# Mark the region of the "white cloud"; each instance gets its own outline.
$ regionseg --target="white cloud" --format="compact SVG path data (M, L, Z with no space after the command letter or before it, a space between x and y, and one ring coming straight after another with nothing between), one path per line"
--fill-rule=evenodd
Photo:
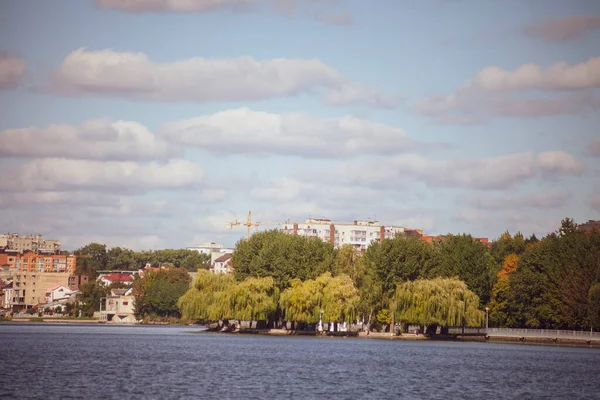
M57 157L75 159L104 160L115 160L120 161L165 158L177 154L176 150L171 145L157 138L144 126L136 122L126 121L119 121L113 122L106 119L88 120L78 127L66 124L52 125L45 128L30 127L26 128L5 130L0 132L0 156L21 157Z
M335 12L321 10L326 6L332 6L339 2L338 0L96 0L96 4L103 8L135 13L148 12L206 13L225 10L238 13L243 12L250 12L262 9L267 9L277 14L289 17L297 15L304 15L313 16L317 21L337 25L351 25L354 21L352 15L346 10ZM315 8L322 11L313 12Z
M175 12L196 12L200 13L213 11L219 9L223 9L227 8L231 9L242 8L254 5L258 5L267 1L265 0L95 0L100 7L115 9L123 11L134 12L168 11Z
M557 63L545 69L535 64L526 64L513 71L507 71L497 67L489 67L484 69L450 95L437 95L420 100L413 105L412 111L418 114L430 116L439 123L460 124L487 121L495 116L522 117L539 117L582 113L591 110L600 109L600 100L586 89L600 88L600 58L593 58L587 61L572 66L564 62ZM549 91L582 90L581 92L547 96L526 97L518 94L532 90Z
M4 192L0 197L0 209L10 209L34 207L37 208L45 206L56 207L65 207L88 206L100 205L111 206L117 204L118 200L117 196L87 192L71 191L45 191L40 191Z
M5 89L13 89L17 87L22 77L26 74L27 66L26 62L17 58L10 56L6 53L0 52L0 90Z
M203 171L201 167L188 161L182 160L171 160L165 163L154 162L141 164L133 162L105 162L48 158L33 160L22 165L4 169L0 174L0 178L4 183L2 190L7 191L33 191L37 190L48 191L91 190L108 190L124 192L141 192L154 189L167 189L193 187L198 186L202 181Z
M82 234L83 235L61 236L61 243L68 245L71 251L91 243L97 243L106 244L108 248L115 247L119 247L131 249L138 251L161 249L171 247L172 243L169 243L165 238L158 235L146 235L142 234L134 235L104 235Z
M226 59L214 59L194 58L167 63L154 62L142 53L118 52L110 49L91 51L82 48L70 53L53 74L51 91L67 95L118 96L151 101L245 101L323 91L343 92L352 90L352 94L336 100L341 104L360 102L377 106L389 106L389 101L372 89L349 81L340 72L318 60L278 59L259 61L249 57Z
M160 129L166 139L177 143L196 146L213 152L225 154L255 154L296 155L308 157L330 157L369 154L393 154L413 148L414 144L401 129L349 116L339 118L317 119L301 113L275 114L242 108L234 110L227 110L210 115L166 124Z
M578 161L570 154L563 151L551 151L547 152L544 152L537 155L537 163L543 172L543 173L552 175L565 174L581 174L584 170L584 164Z
M475 78L464 85L463 89L479 89L487 91L552 90L568 90L600 87L600 56L575 65L570 65L565 62L556 63L544 70L539 64L526 64L513 71L507 71L497 67L487 67L477 74Z
M544 192L539 192L527 194L516 194L506 193L502 195L494 195L496 196L478 194L467 199L468 204L478 209L487 210L498 210L519 209L524 207L538 209L549 209L563 207L572 197L570 193L563 190L558 191Z
M557 42L573 40L577 39L597 29L600 29L600 15L575 15L559 19L550 19L526 26L521 32L525 35L535 37L548 42Z
M510 188L529 180L537 178L552 179L565 175L579 175L585 167L566 152L547 152L536 155L530 152L486 158L470 159L432 160L419 155L407 154L374 160L362 160L338 164L330 175L320 171L310 171L303 173L305 178L340 184L353 185L378 189L397 189L405 187L413 181L422 182L431 187L461 188L483 190L498 190Z

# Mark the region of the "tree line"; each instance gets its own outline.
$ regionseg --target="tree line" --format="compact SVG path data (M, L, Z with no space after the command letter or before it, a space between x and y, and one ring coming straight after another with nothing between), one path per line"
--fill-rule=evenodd
M292 320L313 323L319 319L350 322L359 319L372 324L392 325L397 322L408 322L432 326L481 325L487 308L490 326L559 329L600 329L600 232L583 233L570 219L565 219L557 231L544 237L503 234L489 247L467 234L447 235L428 243L415 237L399 236L372 243L362 255L349 245L337 249L319 239L286 234L275 230L255 233L250 239L240 240L236 245L232 260L234 276L214 275L205 270L207 263L189 264L195 258L185 250L143 252L132 265L115 260L129 260L130 251L107 249L97 244L88 245L78 251L85 263L98 269L139 269L156 257L168 255L172 266L200 272L189 289L190 280L169 278L167 273L134 283L139 315L178 316L191 320L246 319Z
M77 257L77 274L85 274L92 275L101 270L112 270L135 271L144 268L148 263L155 267L163 266L169 268L183 268L189 271L194 272L200 269L208 269L210 266L210 256L194 250L182 249L168 249L149 251L141 251L137 252L130 249L119 247L107 248L106 244L95 243L91 243L73 251Z
M167 318L176 318L180 316L177 304L178 299L188 290L191 278L188 272L194 272L200 270L207 270L210 266L210 256L193 250L183 249L169 249L137 252L126 248L119 247L107 248L105 244L95 243L90 243L78 249L74 253L77 257L76 274L88 275L91 279L88 283L81 285L78 297L78 302L67 311L74 316L80 315L90 317L99 309L103 298L110 294L111 289L124 288L130 287L120 283L114 283L109 286L104 286L97 282L98 271L137 271L149 264L155 267L163 267L158 271L150 270L146 271L143 278L135 275L133 285L133 292L136 317L140 319L150 317L154 319Z
M316 238L289 235L276 231L259 232L249 239L238 241L233 256L234 278L222 278L232 285L242 283L249 279L272 279L273 290L279 297L272 301L272 316L314 321L326 298L323 281L338 278L338 285L345 285L341 293L357 293L346 299L330 295L332 304L337 302L344 311L330 314L341 321L350 316L374 323L414 322L446 325L457 324L457 318L476 324L482 324L485 308L489 310L489 326L508 327L564 329L600 329L600 232L583 233L570 219L565 219L557 231L539 239L535 235L525 238L520 232L513 236L506 231L489 247L467 234L447 235L428 243L415 237L399 236L371 244L364 254L358 254L350 245L334 250L331 245ZM198 310L217 299L206 299L188 304L192 297L205 289L197 284L179 303L184 315L200 318L235 316L236 302L226 314L195 314L189 304L196 304ZM459 293L455 297L435 295L444 292ZM460 316L454 311L456 303L462 306Z

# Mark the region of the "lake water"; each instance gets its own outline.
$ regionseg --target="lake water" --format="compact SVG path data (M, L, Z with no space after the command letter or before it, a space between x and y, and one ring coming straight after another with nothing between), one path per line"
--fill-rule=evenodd
M192 327L19 324L3 322L0 326L0 398L28 399L120 398L194 399L213 398L226 399L315 398L340 399L426 398L437 399L459 398L480 399L521 398L600 399L600 349L474 343L401 341L337 338L281 337L195 333L199 329Z

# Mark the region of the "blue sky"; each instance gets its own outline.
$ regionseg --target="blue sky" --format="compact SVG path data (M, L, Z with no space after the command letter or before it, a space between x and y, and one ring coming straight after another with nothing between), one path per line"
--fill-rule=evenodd
M383 223L423 229L427 234L462 233L495 238L504 231L543 234L557 229L562 218L569 216L579 222L600 218L600 4L595 1L533 1L517 2L454 0L419 1L297 0L81 0L77 1L5 1L0 4L0 168L0 225L3 231L40 234L61 240L69 250L94 240L139 249L192 246L208 240L232 245L246 233L242 228L226 229L224 223L253 211L256 221L304 220L308 216L347 220L375 218Z

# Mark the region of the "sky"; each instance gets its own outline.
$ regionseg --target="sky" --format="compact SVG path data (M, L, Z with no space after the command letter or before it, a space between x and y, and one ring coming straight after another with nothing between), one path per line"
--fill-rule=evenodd
M36 1L0 0L0 230L61 240L63 248L72 250L93 241L140 250L189 247L213 240L231 247L246 234L245 226L226 227L228 221L245 221L248 209L261 229L273 229L278 222L322 218L344 221L371 220L423 230L428 235L468 233L494 240L504 232L543 235L558 229L563 218L570 217L579 223L600 218L600 7L599 1L395 0L87 0Z

